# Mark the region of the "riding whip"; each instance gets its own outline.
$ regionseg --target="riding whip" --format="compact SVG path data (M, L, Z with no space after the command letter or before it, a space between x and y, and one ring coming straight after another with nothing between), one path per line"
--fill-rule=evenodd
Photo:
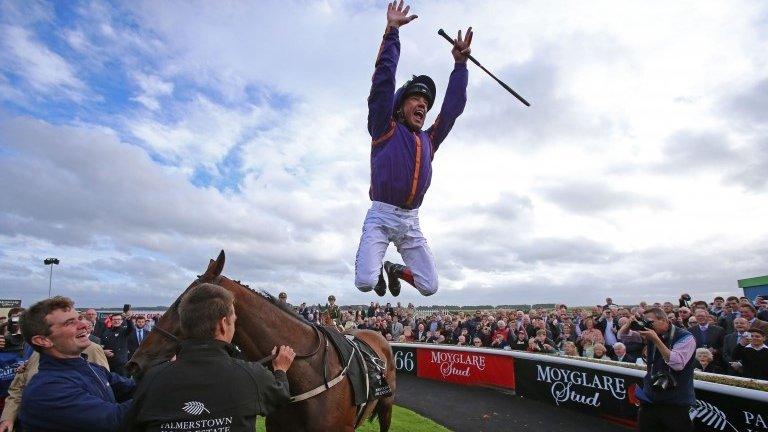
M495 80L505 89L509 92L525 105L530 107L530 103L505 83L498 78L492 73L483 66L470 54L466 54L467 58L489 75ZM449 37L443 29L439 29L438 34L446 39L451 45L455 45L456 41Z

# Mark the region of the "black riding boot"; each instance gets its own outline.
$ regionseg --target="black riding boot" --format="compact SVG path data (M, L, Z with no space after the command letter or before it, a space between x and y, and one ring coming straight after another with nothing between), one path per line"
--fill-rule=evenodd
M384 270L386 271L388 278L388 284L389 290L394 297L398 296L401 290L401 284L399 279L403 277L406 269L406 265L396 264L386 261L384 264Z
M386 294L387 286L387 285L383 276L383 272L381 269L377 284L374 288L374 290L378 296L382 297Z

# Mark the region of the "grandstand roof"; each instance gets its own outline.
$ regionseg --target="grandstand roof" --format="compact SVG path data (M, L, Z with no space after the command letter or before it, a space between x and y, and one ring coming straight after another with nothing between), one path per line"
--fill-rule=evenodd
M738 286L741 288L746 288L765 285L768 285L768 275L764 275L766 276L762 276L744 279L738 280Z

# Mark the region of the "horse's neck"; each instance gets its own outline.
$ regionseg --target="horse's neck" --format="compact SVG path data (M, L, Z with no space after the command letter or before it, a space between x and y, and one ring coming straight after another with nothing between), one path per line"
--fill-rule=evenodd
M289 345L297 352L313 348L309 345L316 344L316 338L311 326L301 321L296 317L289 314L257 294L248 297L247 301L237 302L240 306L237 312L238 318L238 339L246 345L241 347L247 351L256 351L248 353L260 357L268 355L273 347L283 345Z

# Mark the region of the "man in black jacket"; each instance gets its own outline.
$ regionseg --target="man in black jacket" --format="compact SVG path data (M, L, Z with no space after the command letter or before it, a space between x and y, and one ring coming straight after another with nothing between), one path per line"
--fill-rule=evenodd
M733 325L733 320L739 317L739 301L738 297L731 296L727 298L728 310L724 310L721 314L718 320L718 325L724 329L726 334L733 333L735 329Z
M749 322L744 318L739 317L734 319L733 322L735 328L734 332L725 336L724 339L722 354L722 358L723 370L730 375L742 375L731 366L731 362L733 362L733 354L736 346L740 340L747 341L751 339L751 335L749 332Z
M696 338L696 348L708 348L713 355L716 362L720 363L722 359L722 351L725 333L724 329L715 325L710 325L708 320L709 316L708 312L701 309L697 309L695 314L698 325L692 327L687 330Z
M752 327L749 331L751 336L749 342L745 344L745 340L741 341L735 346L733 358L736 362L732 365L737 369L741 370L744 377L761 380L768 380L768 346L765 345L765 333L763 329L758 327Z
M612 346L613 355L609 356L612 360L620 362L635 363L636 359L634 356L627 354L626 347L622 342L617 342Z
M754 305L757 311L757 319L764 321L768 321L768 300L762 296L757 296L755 300Z
M107 357L111 371L126 377L124 366L129 359L129 354L127 342L129 334L134 331L134 327L130 317L131 313L129 311L124 314L118 313L111 315L110 328L104 331L101 337L101 343Z
M252 432L255 428L256 415L266 416L291 400L286 372L296 356L289 346L275 347L276 356L272 363L274 373L260 365L236 358L238 350L231 343L235 330L236 315L234 310L232 294L217 285L203 283L184 296L179 306L181 328L185 337L176 360L150 369L135 393L133 406L125 417L122 431L141 432L216 430L235 432Z

